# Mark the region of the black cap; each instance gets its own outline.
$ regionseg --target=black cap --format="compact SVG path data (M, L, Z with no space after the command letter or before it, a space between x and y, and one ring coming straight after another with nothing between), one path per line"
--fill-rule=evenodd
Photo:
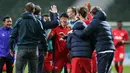
M60 16L60 18L63 17L69 18L67 14L66 13L62 13Z

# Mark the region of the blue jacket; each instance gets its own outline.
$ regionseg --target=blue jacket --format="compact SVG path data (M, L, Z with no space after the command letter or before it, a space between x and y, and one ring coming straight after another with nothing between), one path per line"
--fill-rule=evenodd
M78 36L72 33L70 34L68 34L67 41L67 47L71 49L71 53L72 57L80 57L91 58L92 56L93 49L91 47L91 42L88 38L87 40L79 38ZM82 26L85 24L87 26L84 22L80 21L79 21L75 22L75 23L72 29L74 30L72 31L78 30L82 30L86 27Z
M11 34L12 28L7 28L4 26L0 28L0 57L3 57L12 58L9 52L9 37Z
M100 12L97 12L92 21L84 30L80 31L78 30L74 31L74 35L75 33L78 37L82 38L89 39L89 37L92 37L93 38L92 43L93 41L93 46L95 46L96 51L99 52L110 50L114 50L115 48L113 43L113 39L111 29L111 27L106 20L106 14L102 11L98 11Z
M74 23L78 20L71 21L72 20L68 21L68 23L71 27L72 29L74 25Z

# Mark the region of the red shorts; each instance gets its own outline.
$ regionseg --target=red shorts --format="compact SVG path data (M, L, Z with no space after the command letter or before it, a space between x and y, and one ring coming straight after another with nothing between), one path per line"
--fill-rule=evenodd
M71 73L92 73L92 71L91 66L92 68L91 63L91 59L87 58L82 58L76 57L78 58L72 58L72 68Z
M52 70L53 68L52 58L52 54L51 51L48 51L48 56L46 58L45 56L43 69L46 70Z
M96 56L96 52L93 52L92 57L92 72L97 72L97 63Z
M114 61L116 62L120 62L118 61L124 60L125 56L125 52L122 52L118 50L116 50L114 56Z
M69 59L67 58L67 54L66 56L63 52L61 53L55 52L54 61L54 70L61 72L63 67L64 67L65 64L67 67L67 69L71 69L71 65Z
M44 67L45 72L47 70L48 71L49 69L49 71L53 69L52 61L48 62L45 62Z

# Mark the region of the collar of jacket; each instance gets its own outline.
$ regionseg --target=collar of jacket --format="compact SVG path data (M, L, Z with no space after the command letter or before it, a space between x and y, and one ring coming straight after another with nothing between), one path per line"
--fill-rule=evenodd
M11 30L12 28L13 27L8 28L5 26L3 26L2 29L5 30Z

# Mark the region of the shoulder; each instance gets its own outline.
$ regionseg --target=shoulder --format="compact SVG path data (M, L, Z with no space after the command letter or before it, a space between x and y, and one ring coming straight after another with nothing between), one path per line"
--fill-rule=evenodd
M2 28L4 27L0 27L0 31Z
M3 25L1 28L0 26L0 30L3 30Z
M97 19L93 19L90 24L96 24L94 25L99 24L103 21Z
M117 28L115 28L111 31L117 31Z
M16 21L16 23L20 23L22 20L21 16L20 19L19 17Z
M87 25L85 22L81 21L77 21L77 23L76 21L72 29L75 30L80 30L84 29Z
M80 20L76 22L75 21L74 26L80 26L84 24L84 22Z
M58 27L52 29L51 31L58 31L60 28L60 26L56 26Z
M78 20L78 21L73 24L82 24L84 23L80 20Z
M128 31L124 29L123 30L124 33L128 33Z

